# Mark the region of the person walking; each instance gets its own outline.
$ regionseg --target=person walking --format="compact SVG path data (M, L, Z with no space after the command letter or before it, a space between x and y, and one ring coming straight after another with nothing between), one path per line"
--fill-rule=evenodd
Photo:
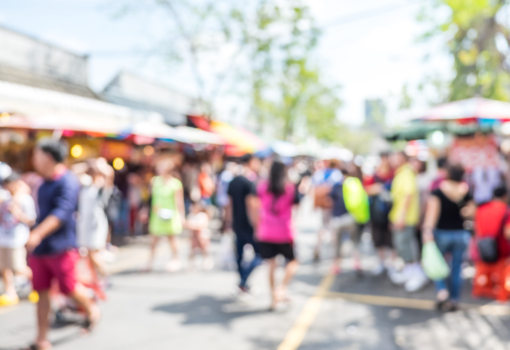
M190 239L191 241L189 261L189 267L192 271L195 265L195 257L197 250L202 256L202 266L204 270L211 270L214 266L214 260L210 253L210 239L211 233L209 229L209 217L206 206L200 201L192 204L187 220L187 227L190 231L191 235Z
M151 270L158 242L163 237L167 237L172 251L172 257L170 261L166 266L167 271L176 271L181 268L181 264L178 255L179 250L177 237L182 233L185 222L185 213L183 191L182 183L173 176L174 164L172 160L168 159L163 159L158 162L156 166L156 171L157 175L152 180L152 199L149 223L149 232L152 237L150 255L148 263L147 271Z
M220 233L225 233L230 229L231 223L227 222L226 211L227 206L228 207L229 203L228 188L230 183L234 177L237 173L237 164L232 162L228 162L225 167L225 168L218 177L217 185L216 190L216 203L220 211L220 216L222 223L221 229Z
M236 176L230 183L228 189L228 193L230 200L228 211L229 220L232 222L232 227L235 234L236 259L240 280L238 287L241 294L250 292L250 290L247 284L248 279L253 270L263 262L260 257L258 244L254 241L254 231L253 224L256 213L256 188L254 180L257 178L257 173L260 167L260 161L251 154L247 154L241 158L241 162L243 169L240 175ZM255 253L255 257L247 265L243 264L244 254L244 246L251 245Z
M417 291L425 286L428 280L421 267L419 260L419 250L418 241L416 234L420 214L419 207L419 192L416 177L416 173L409 163L407 155L403 152L398 152L392 156L393 167L396 171L391 188L391 196L393 201L393 205L389 214L389 218L392 226L393 244L399 256L403 259L405 266L401 272L394 269L389 270L389 276L392 282L399 285L404 285L406 291L411 292Z
M88 183L82 183L82 187L79 197L77 228L77 233L78 243L80 248L86 248L88 256L96 274L98 280L106 275L104 264L101 257L101 251L105 249L108 237L109 227L108 219L105 211L108 201L104 196L106 181L105 175L100 170L96 160L90 160L88 165L87 176L85 178Z
M314 204L316 208L320 208L322 221L322 225L317 233L317 239L313 255L314 262L320 261L320 252L323 239L325 234L329 231L331 216L331 201L329 196L334 185L342 181L343 177L341 171L339 170L341 166L341 162L336 159L323 160L320 164L326 164L326 167L316 170L312 177L312 182L314 189Z
M341 251L344 233L348 233L354 246L353 253L353 266L355 271L358 276L362 276L362 271L360 249L361 237L365 226L370 219L368 197L359 178L350 174L346 169L342 169L343 180L334 185L330 194L333 203L332 210L331 228L335 235L335 255L332 272L335 274L339 274L341 270Z
M79 183L77 179L67 168L64 163L68 153L67 146L59 141L51 138L43 138L38 142L34 151L33 160L34 169L45 179L38 191L38 202L39 212L35 226L30 233L26 248L30 255L29 260L29 265L33 273L33 289L39 293L39 300L37 304L37 335L35 343L29 349L51 349L51 344L47 338L49 327L50 301L49 290L54 279L58 282L60 292L71 297L80 306L85 310L87 317L84 327L89 330L99 321L101 313L98 307L88 296L83 287L77 283L75 271L78 259L75 224L75 215L77 210L79 189Z
M379 261L372 271L373 274L377 276L383 274L386 269L385 263L388 254L392 260L394 256L392 240L392 234L390 230L389 219L389 213L391 209L391 199L390 190L393 177L393 172L391 167L388 153L383 153L380 155L381 161L374 174L365 184L366 189L370 199L371 232L373 243L377 251Z
M463 182L464 170L461 165L449 165L447 178L440 183L438 188L432 192L428 201L423 228L423 239L424 243L435 241L442 255L451 254L451 265L450 283L448 287L445 280L436 282L437 297L437 308L444 311L453 311L457 309L461 291L461 267L464 253L469 245L470 234L464 227L465 218L474 214L476 208L467 183Z
M201 199L208 209L212 205L212 201L211 199L214 193L215 189L215 184L212 178L212 166L207 162L203 162L200 167L200 172L198 178L198 183L200 191Z
M27 259L25 245L28 240L30 232L30 228L35 223L36 215L35 204L30 194L30 188L21 179L19 174L13 172L7 178L3 180L2 185L10 196L3 201L0 205L0 271L2 274L5 293L0 296L0 306L11 306L19 303L19 298L16 290L15 277L20 276L27 284L32 278L32 273L26 262Z
M294 229L292 223L292 208L295 203L295 195L296 187L287 180L287 169L284 163L279 160L274 160L269 172L269 179L260 183L257 189L257 193L259 200L259 215L256 221L257 238L259 243L261 257L269 261L269 278L272 298L271 309L275 309L278 303L288 300L287 293L287 288L298 267L298 263L295 257L294 248ZM287 260L284 279L278 287L275 280L275 272L277 267L276 256L281 255Z

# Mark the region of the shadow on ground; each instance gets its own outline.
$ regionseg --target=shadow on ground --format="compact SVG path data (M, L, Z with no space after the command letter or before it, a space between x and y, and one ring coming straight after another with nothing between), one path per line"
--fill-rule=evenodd
M230 298L218 298L207 295L200 295L194 299L186 302L179 302L155 306L152 310L156 312L161 312L173 314L181 314L185 316L182 325L211 324L219 324L228 327L233 320L243 317L267 313L269 312L267 305L255 304L250 304L234 301Z

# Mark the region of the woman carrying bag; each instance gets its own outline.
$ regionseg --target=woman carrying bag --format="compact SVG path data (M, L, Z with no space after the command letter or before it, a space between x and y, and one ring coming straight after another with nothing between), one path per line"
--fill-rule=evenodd
M435 281L437 293L437 308L442 311L457 311L461 292L461 266L464 254L469 244L470 234L464 227L465 218L474 215L475 206L467 184L463 182L464 170L461 165L449 165L448 170L448 177L440 185L438 189L433 190L427 204L423 229L423 241L425 245L435 241L437 247L442 254L451 254L451 271L448 282L444 279Z
M173 162L169 159L163 159L158 162L156 166L156 173L159 174L152 179L152 199L149 226L149 231L152 239L149 262L146 270L151 271L157 245L161 238L166 237L169 241L172 253L172 258L165 268L171 272L179 270L181 266L178 254L178 242L177 237L182 233L185 222L185 213L184 206L183 189L181 181L173 176L174 166Z

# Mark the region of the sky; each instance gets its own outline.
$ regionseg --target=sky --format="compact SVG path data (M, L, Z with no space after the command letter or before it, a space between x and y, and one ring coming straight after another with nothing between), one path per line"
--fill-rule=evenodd
M442 51L441 42L421 44L416 40L427 28L425 24L417 22L418 1L407 0L303 0L308 3L323 32L316 56L327 83L341 85L340 96L344 103L339 117L348 124L359 125L364 121L364 100L382 98L389 107L389 123L399 123L396 107L403 84L416 86L425 75L435 73L444 75L451 74L451 64L446 54ZM150 50L159 39L158 30L162 28L144 13L116 18L119 0L0 0L0 24L82 54L89 54L89 85L98 92L121 70L129 71L161 82L187 94L193 95L194 89L188 73L180 69L168 69L168 65L157 58L132 53ZM417 104L425 105L425 100L415 91ZM225 119L235 119L230 110L224 109ZM433 53L431 61L425 63L423 57L428 53ZM225 105L230 100L225 97Z

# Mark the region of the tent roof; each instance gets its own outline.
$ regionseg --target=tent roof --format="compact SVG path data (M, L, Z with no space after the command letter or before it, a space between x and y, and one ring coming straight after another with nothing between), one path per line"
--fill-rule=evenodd
M433 121L457 121L461 122L484 121L510 121L510 103L477 97L469 99L451 102L439 105L414 115L414 120Z

